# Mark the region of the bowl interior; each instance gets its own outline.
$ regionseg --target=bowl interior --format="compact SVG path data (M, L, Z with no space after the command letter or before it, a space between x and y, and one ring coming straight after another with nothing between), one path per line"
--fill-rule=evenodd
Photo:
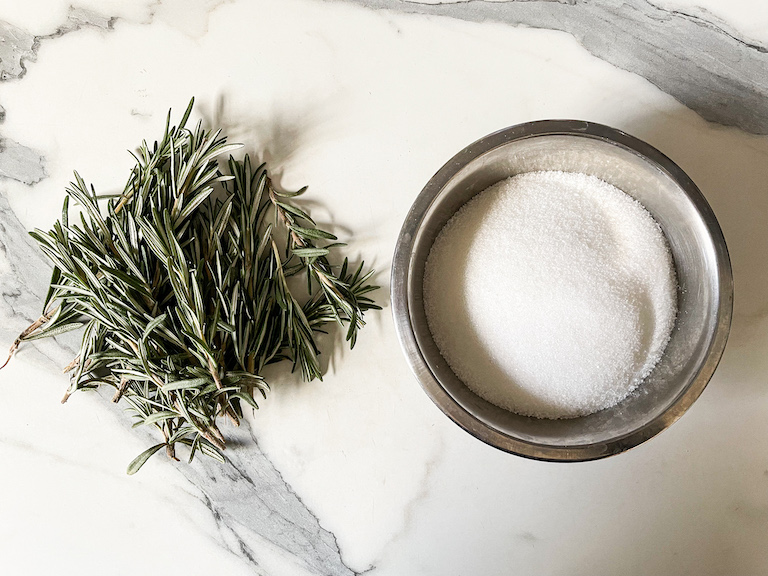
M407 285L408 308L413 332L422 356L438 385L476 421L475 425L459 422L482 439L506 450L548 459L578 459L596 457L624 450L620 439L632 436L631 446L641 442L637 431L644 431L650 437L679 417L703 388L705 380L689 403L681 403L680 399L696 380L707 361L718 329L720 298L719 248L711 236L711 225L701 213L712 214L700 195L692 197L681 185L679 175L673 175L634 150L605 139L583 134L547 134L508 141L480 154L457 171L435 194L414 236ZM669 345L655 369L638 389L618 405L588 416L562 420L545 420L516 415L493 405L474 394L451 370L440 354L428 329L423 304L424 263L436 236L448 220L464 203L489 186L512 175L537 170L559 170L591 174L619 188L642 203L660 225L669 243L678 277L678 314ZM567 451L580 448L583 452L580 457ZM520 446L535 445L533 452ZM698 192L688 179L686 186ZM491 428L490 437L484 428Z

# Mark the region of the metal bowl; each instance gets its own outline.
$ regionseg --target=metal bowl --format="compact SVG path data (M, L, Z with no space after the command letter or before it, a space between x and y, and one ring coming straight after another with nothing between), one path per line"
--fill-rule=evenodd
M547 120L516 125L486 136L458 153L432 177L415 201L403 225L394 254L391 282L392 305L397 334L409 364L425 391L446 415L475 437L502 450L530 458L553 461L585 461L617 454L648 440L680 418L702 392L714 372L725 347L732 315L733 283L730 262L723 234L708 203L688 176L659 150L625 133L596 123L570 120ZM473 393L452 371L439 352L428 327L423 302L424 264L437 234L456 211L472 197L498 181L517 174L542 170L557 170L591 174L623 190L643 204L661 226L671 249L678 279L678 314L670 341L660 362L637 390L615 406L587 416L570 419L550 420L521 416L495 406Z

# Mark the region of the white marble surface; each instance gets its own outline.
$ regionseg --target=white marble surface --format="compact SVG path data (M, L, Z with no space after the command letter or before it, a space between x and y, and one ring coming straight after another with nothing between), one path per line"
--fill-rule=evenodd
M73 168L103 191L121 187L132 161L126 150L160 134L169 106L181 113L190 96L197 96L197 114L263 156L287 188L309 184L313 210L380 271L382 313L373 314L354 351L335 351L324 383L305 384L276 375L272 394L239 435L230 468L200 461L192 467L154 457L137 476L125 476L125 465L151 440L127 428L124 414L95 393L76 393L63 407L59 401L68 382L58 369L70 360L72 342L50 341L24 347L0 376L0 572L7 574L213 574L544 575L764 574L768 569L768 139L760 134L768 124L765 95L765 8L759 0L720 3L683 0L566 2L571 19L563 19L558 2L507 3L494 19L471 12L491 2L455 3L444 16L422 10L429 2L285 0L159 0L154 2L37 0L0 2L0 104L6 113L0 131L0 348L5 348L39 311L49 270L24 230L53 224ZM592 463L562 465L524 460L487 447L461 431L434 407L410 374L396 342L386 292L391 256L402 219L424 183L452 154L482 135L510 124L555 116L588 119L626 130L660 148L686 170L710 201L726 235L734 268L736 291L734 326L722 363L708 388L687 414L666 432L626 454ZM649 22L602 45L588 34L593 19L597 30L628 30L629 8ZM669 56L664 67L642 67L648 45ZM689 43L688 25L707 32ZM712 111L701 91L723 101ZM686 85L673 96L656 87ZM730 66L732 76L715 72L718 65Z

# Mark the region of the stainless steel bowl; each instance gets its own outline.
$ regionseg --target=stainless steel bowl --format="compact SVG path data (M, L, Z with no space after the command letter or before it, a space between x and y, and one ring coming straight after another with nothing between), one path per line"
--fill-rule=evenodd
M714 372L725 347L732 315L733 279L726 244L714 214L695 184L677 165L653 147L625 133L599 124L570 120L547 120L517 125L486 136L458 153L432 177L415 201L403 225L394 254L391 282L392 306L397 333L408 362L425 391L445 414L475 437L502 450L530 458L554 461L586 461L620 453L645 441L677 421L701 393ZM449 368L433 340L426 321L422 290L425 261L436 236L453 214L472 197L493 184L512 175L537 170L559 170L592 174L628 193L644 205L660 225L670 245L678 278L678 315L672 337L660 362L639 388L616 406L584 417L560 420L537 419L514 414L492 405L472 392Z

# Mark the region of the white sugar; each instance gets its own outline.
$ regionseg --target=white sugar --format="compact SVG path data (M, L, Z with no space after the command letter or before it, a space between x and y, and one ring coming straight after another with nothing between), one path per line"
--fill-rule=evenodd
M617 188L589 175L560 172L533 172L512 177L485 190L460 209L438 235L425 266L424 299L429 327L443 356L458 377L478 395L498 406L520 414L544 418L570 418L589 414L617 404L639 385L659 360L670 337L676 314L676 278L669 249L660 227L642 205Z

